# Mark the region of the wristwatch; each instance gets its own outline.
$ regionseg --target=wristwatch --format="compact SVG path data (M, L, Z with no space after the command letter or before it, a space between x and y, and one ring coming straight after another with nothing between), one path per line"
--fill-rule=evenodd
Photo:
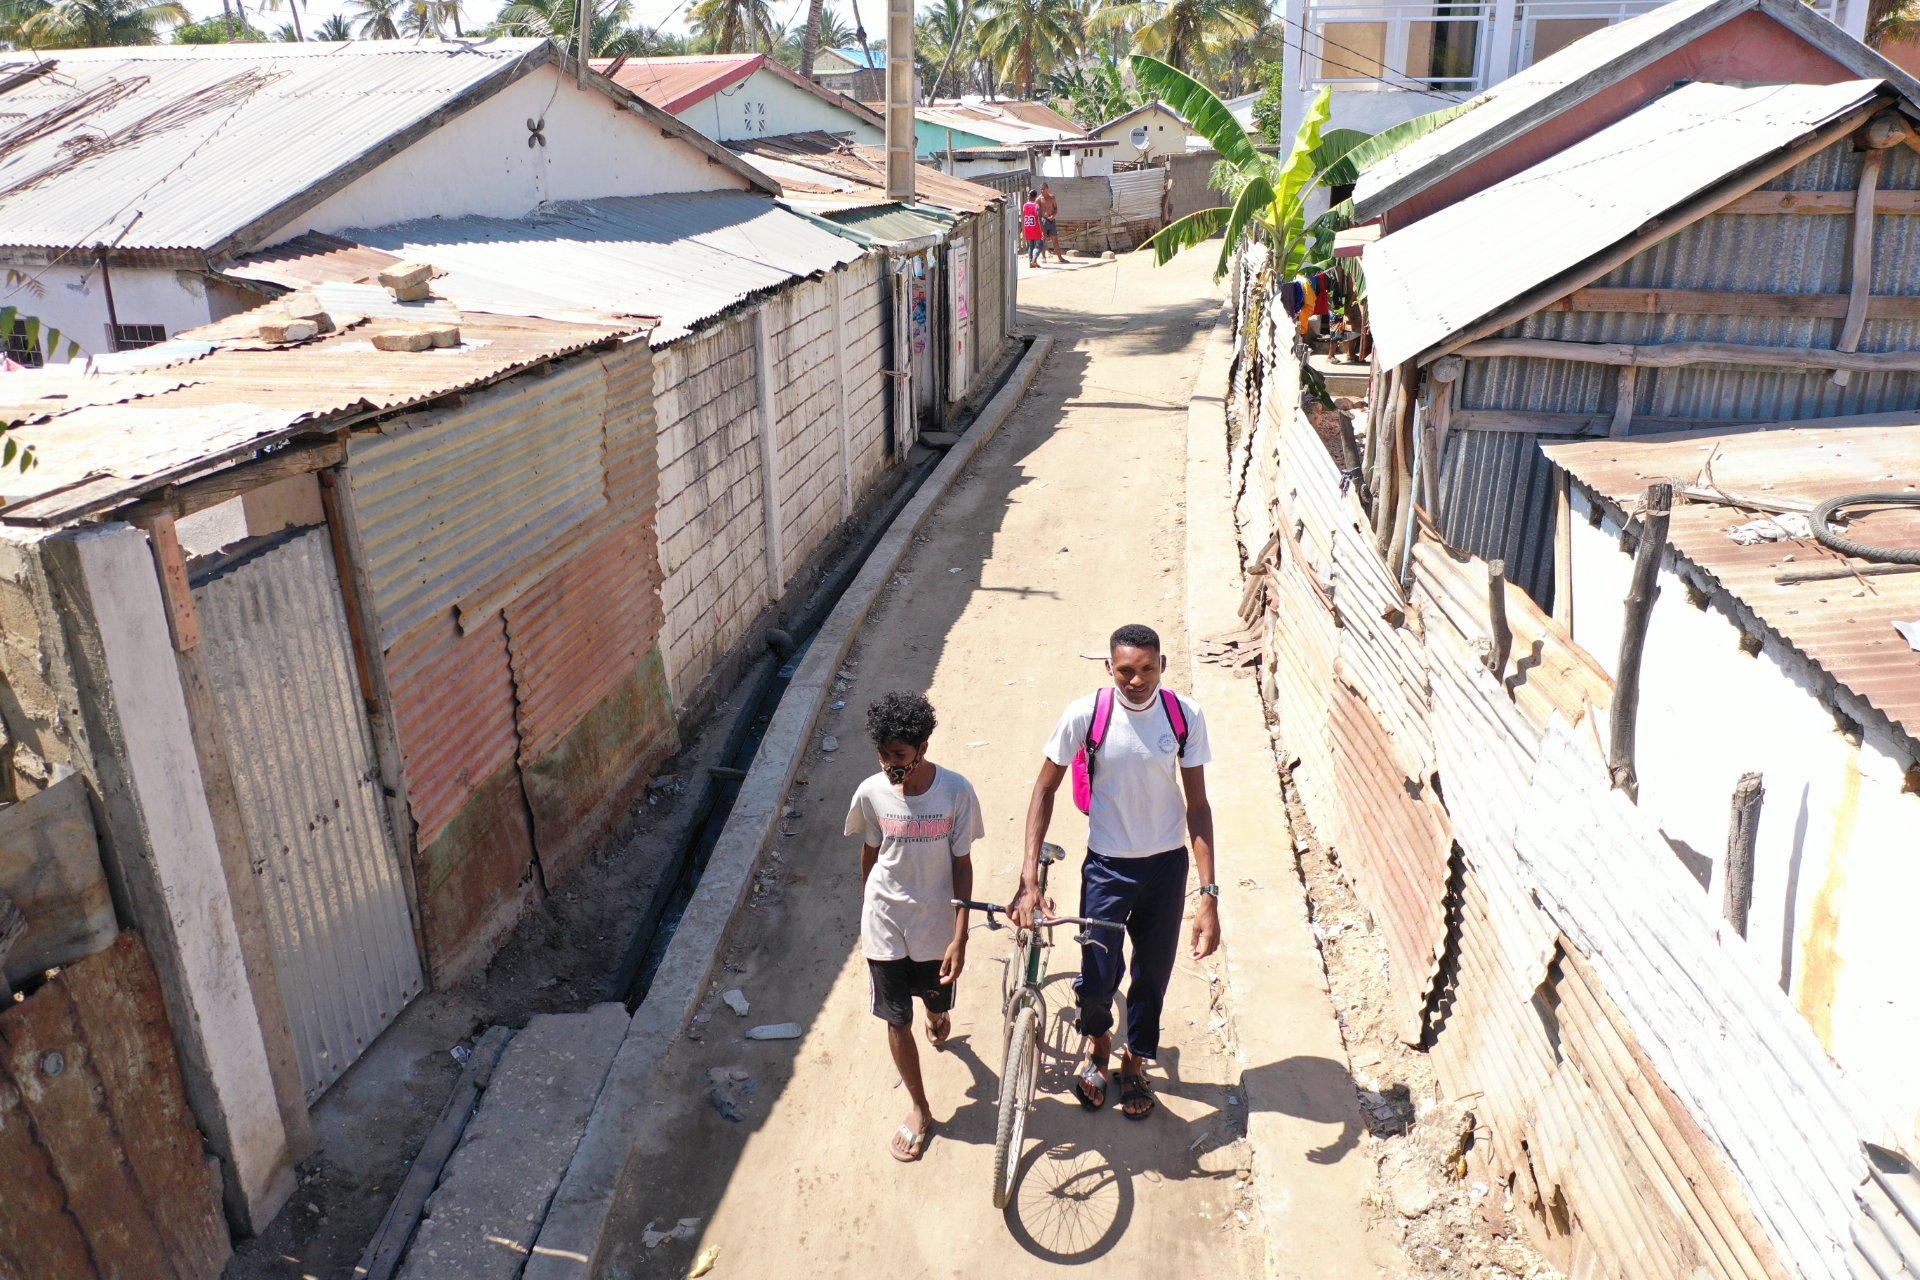
M1220 887L1216 882L1199 886L1198 891L1199 894L1213 897L1217 899L1220 895Z

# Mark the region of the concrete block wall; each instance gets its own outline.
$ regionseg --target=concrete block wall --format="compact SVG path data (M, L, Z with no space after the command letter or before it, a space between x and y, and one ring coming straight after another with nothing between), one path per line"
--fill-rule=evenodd
M768 600L757 421L757 397L752 317L744 314L657 353L655 362L660 474L659 531L663 576L662 602L666 620L662 638L672 694L677 706L737 639Z
M843 507L832 290L844 290L841 317L852 498L855 507L888 468L885 362L887 347L882 258L870 254L826 279L801 281L764 300L774 392L783 582L768 584L753 316L750 311L656 353L656 404L659 417L660 535L665 623L662 639L672 697L681 707L773 598L822 546L849 513Z

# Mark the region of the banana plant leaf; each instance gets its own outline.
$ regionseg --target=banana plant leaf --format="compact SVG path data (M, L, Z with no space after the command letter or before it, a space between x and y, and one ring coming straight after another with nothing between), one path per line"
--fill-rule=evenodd
M1359 143L1341 157L1343 161L1350 162L1355 178L1372 165L1404 148L1441 125L1478 106L1481 100L1475 99L1418 117L1382 131ZM1340 185L1337 181L1329 179L1329 185Z
M1222 206L1197 211L1172 222L1149 238L1140 248L1152 245L1155 255L1155 265L1166 265L1179 251L1196 246L1221 232L1228 224L1232 209Z
M1351 159L1354 149L1370 140L1371 135L1359 130L1341 128L1326 131L1313 153L1314 166L1323 184L1331 187L1351 184L1357 180L1358 170Z
M1164 62L1145 55L1135 54L1130 60L1137 81L1154 96L1161 99L1189 121L1195 134L1205 138L1223 159L1238 167L1258 166L1263 159L1244 129L1216 95L1204 85Z

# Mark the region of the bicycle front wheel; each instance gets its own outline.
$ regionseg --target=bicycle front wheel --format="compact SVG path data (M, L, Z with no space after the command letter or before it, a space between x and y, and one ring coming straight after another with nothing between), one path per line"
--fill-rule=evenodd
M993 1203L995 1208L1004 1209L1011 1195L1013 1179L1019 1160L1025 1125L1036 1083L1039 1012L1030 1003L1019 1010L1008 1039L1002 1074L993 1166Z

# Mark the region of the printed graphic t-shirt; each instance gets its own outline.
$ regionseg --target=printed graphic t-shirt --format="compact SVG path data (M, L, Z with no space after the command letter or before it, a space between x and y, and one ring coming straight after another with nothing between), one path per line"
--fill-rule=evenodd
M1036 240L1042 238L1042 233L1039 223L1039 214L1037 202L1027 202L1023 207L1022 219L1023 237L1027 240Z
M1185 794L1178 769L1203 765L1211 761L1206 725L1199 707L1185 697L1178 698L1189 728L1185 756L1178 755L1178 743L1157 691L1147 711L1132 712L1116 693L1106 737L1094 759L1093 792L1089 822L1089 849L1096 853L1115 858L1143 857L1181 847L1187 842ZM1085 743L1092 724L1096 695L1090 694L1069 705L1045 748L1048 759L1066 768Z
M871 959L939 960L953 939L954 924L952 860L968 855L972 843L985 833L976 792L965 777L937 765L935 776L927 791L917 796L902 795L880 771L866 779L854 793L843 832L879 849L876 865L866 883L862 914L862 940L864 956Z

